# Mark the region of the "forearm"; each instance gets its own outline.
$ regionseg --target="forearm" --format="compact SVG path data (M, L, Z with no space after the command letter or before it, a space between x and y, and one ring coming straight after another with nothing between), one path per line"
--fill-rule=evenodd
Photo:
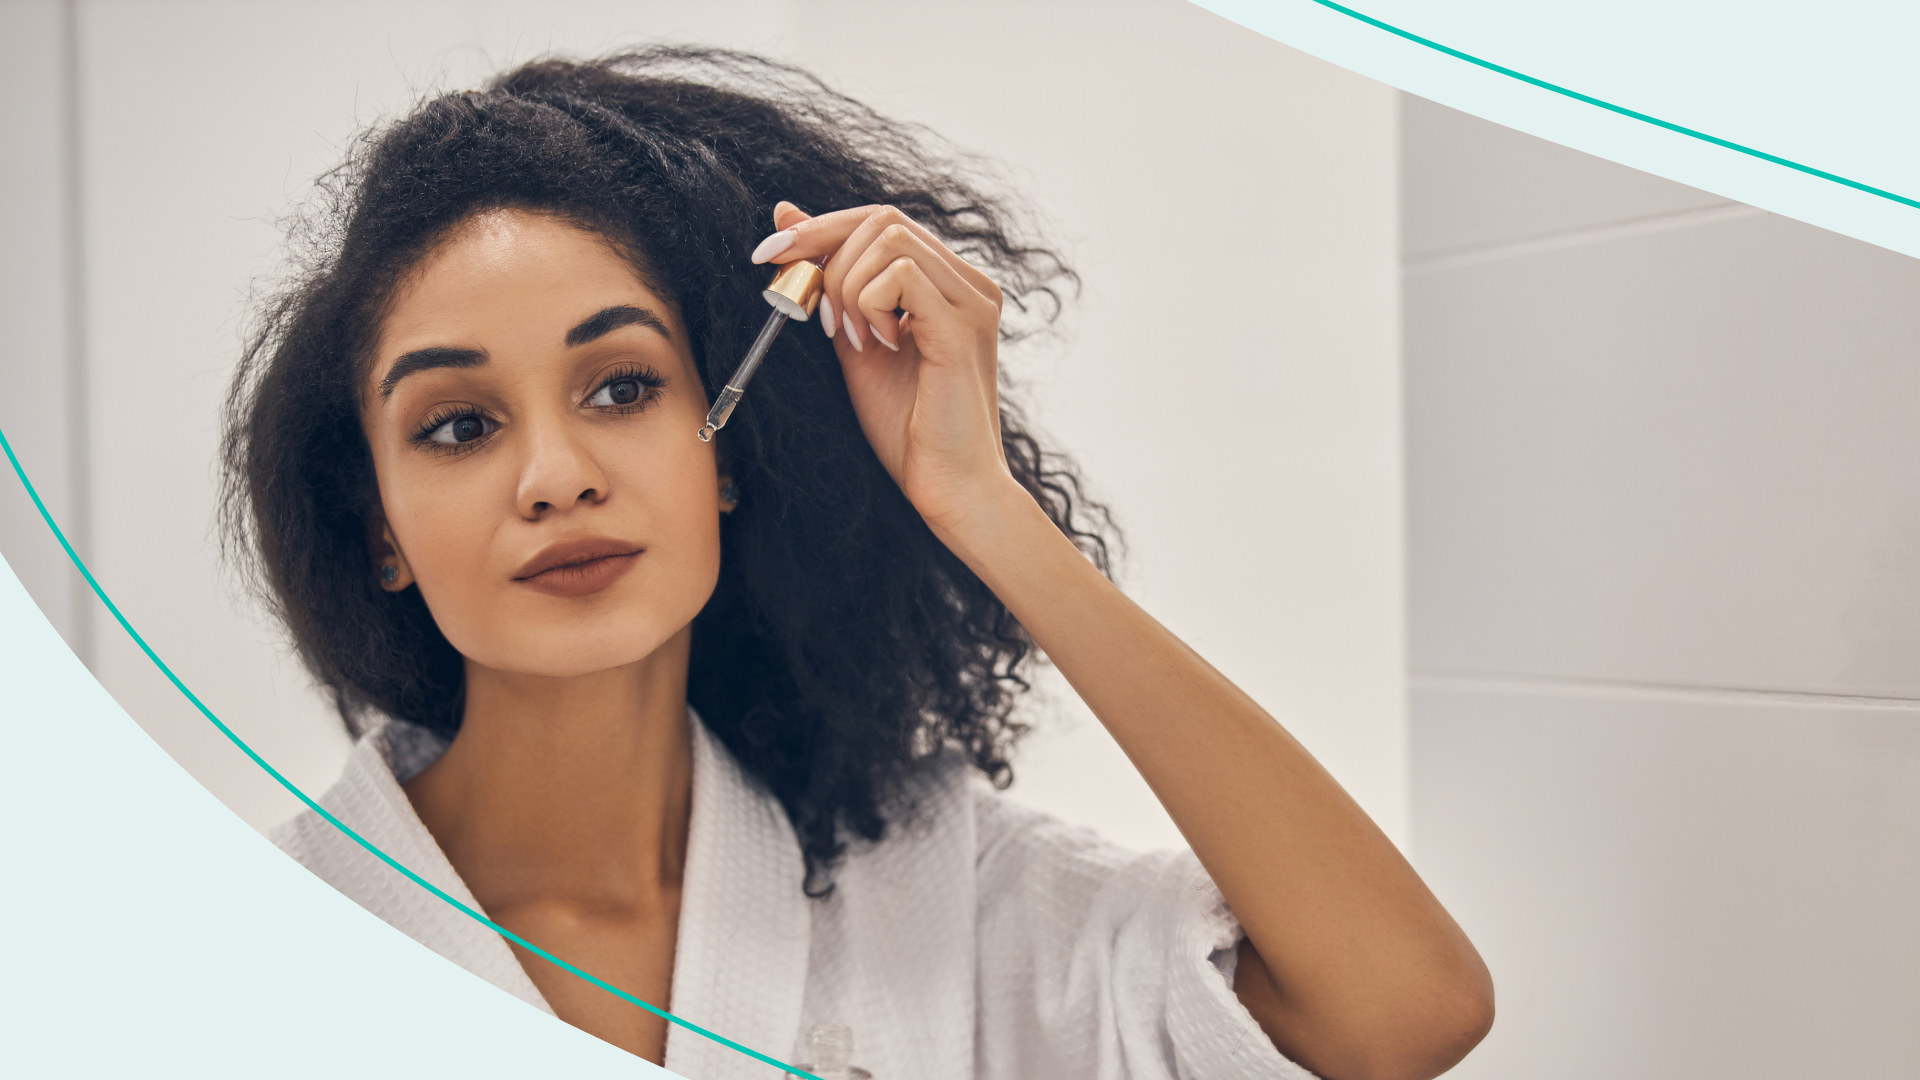
M1473 948L1390 843L1310 755L1265 712L1098 574L1007 472L998 428L996 335L1003 295L997 285L892 207L861 207L812 218L783 203L775 224L786 231L764 240L755 258L830 258L823 302L842 316L837 351L856 412L875 454L943 541L991 587L1093 709L1154 790L1236 911L1258 959L1236 990L1284 1052L1332 1079L1432 1076L1470 1048L1487 1021L1491 990ZM859 343L869 336L886 346L869 351Z
M1098 573L1022 491L1007 483L973 504L964 518L936 531L1010 609L1112 734L1170 814L1235 911L1258 955L1248 978L1272 978L1241 993L1282 1051L1329 1077L1437 1074L1474 1043L1491 992L1477 954L1401 855L1328 773L1266 712Z

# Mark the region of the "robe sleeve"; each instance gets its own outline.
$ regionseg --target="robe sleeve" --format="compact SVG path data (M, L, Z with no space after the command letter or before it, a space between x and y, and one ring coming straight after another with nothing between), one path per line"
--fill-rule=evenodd
M1312 1074L1279 1054L1231 989L1241 928L1209 876L1188 850L1134 853L1005 798L982 783L973 786L978 845L977 1076L991 1080L1038 1076L1100 1080L1312 1080Z

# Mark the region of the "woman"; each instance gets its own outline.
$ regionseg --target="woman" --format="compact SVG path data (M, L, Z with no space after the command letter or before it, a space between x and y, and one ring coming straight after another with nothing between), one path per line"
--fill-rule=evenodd
M234 385L227 450L230 515L306 662L362 742L324 805L371 842L518 936L618 987L760 1051L789 1054L810 1023L850 1022L860 1063L884 1080L971 1076L1432 1077L1465 1055L1491 1025L1491 982L1471 945L1380 831L1279 724L1109 584L1103 535L1070 471L1000 401L997 344L1048 313L1069 272L912 134L788 69L732 53L660 49L589 63L535 62L479 93L445 96L365 139L335 177L302 274L268 311ZM577 1027L698 1080L766 1074L766 1066L642 1011L486 931L306 813L275 833L283 849L416 939ZM1035 648L1045 651L1129 754L1193 850L1134 856L1002 800L1015 699ZM767 265L825 261L819 328L790 327L715 444L693 434L763 318Z

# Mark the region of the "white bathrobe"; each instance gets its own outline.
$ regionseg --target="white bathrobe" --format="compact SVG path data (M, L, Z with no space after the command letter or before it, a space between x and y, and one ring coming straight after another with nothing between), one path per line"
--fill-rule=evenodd
M694 717L692 808L670 1007L676 1015L781 1060L796 1062L811 1025L849 1023L857 1041L854 1062L880 1080L1146 1080L1311 1079L1273 1048L1230 988L1240 926L1197 861L1188 851L1133 854L1004 798L956 759L930 771L917 823L893 827L881 844L856 846L834 876L835 890L825 902L804 896L802 850L778 801L751 782L728 751ZM395 872L309 810L274 830L274 842L345 895L441 955L538 1008L552 1012L503 938ZM362 740L322 805L394 859L477 911L477 903L415 813L400 785L445 749L436 738L414 725L391 723ZM665 1066L693 1080L778 1080L774 1068L677 1025L669 1025Z

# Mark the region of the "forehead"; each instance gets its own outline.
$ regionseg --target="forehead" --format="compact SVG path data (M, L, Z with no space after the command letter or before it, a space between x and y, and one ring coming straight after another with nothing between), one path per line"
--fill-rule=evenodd
M555 215L518 209L502 209L475 215L455 227L404 277L380 323L365 382L380 387L397 360L421 350L464 350L515 362L555 357L576 342L582 321L615 307L638 308L648 315L637 324L653 326L685 363L692 358L677 309L647 284L627 252L605 236ZM498 370L491 358L483 366Z
M640 276L631 257L605 236L552 214L516 209L498 209L477 214L454 227L401 281L386 321L393 324L463 300L468 307L513 301L518 306L585 288L655 295Z

